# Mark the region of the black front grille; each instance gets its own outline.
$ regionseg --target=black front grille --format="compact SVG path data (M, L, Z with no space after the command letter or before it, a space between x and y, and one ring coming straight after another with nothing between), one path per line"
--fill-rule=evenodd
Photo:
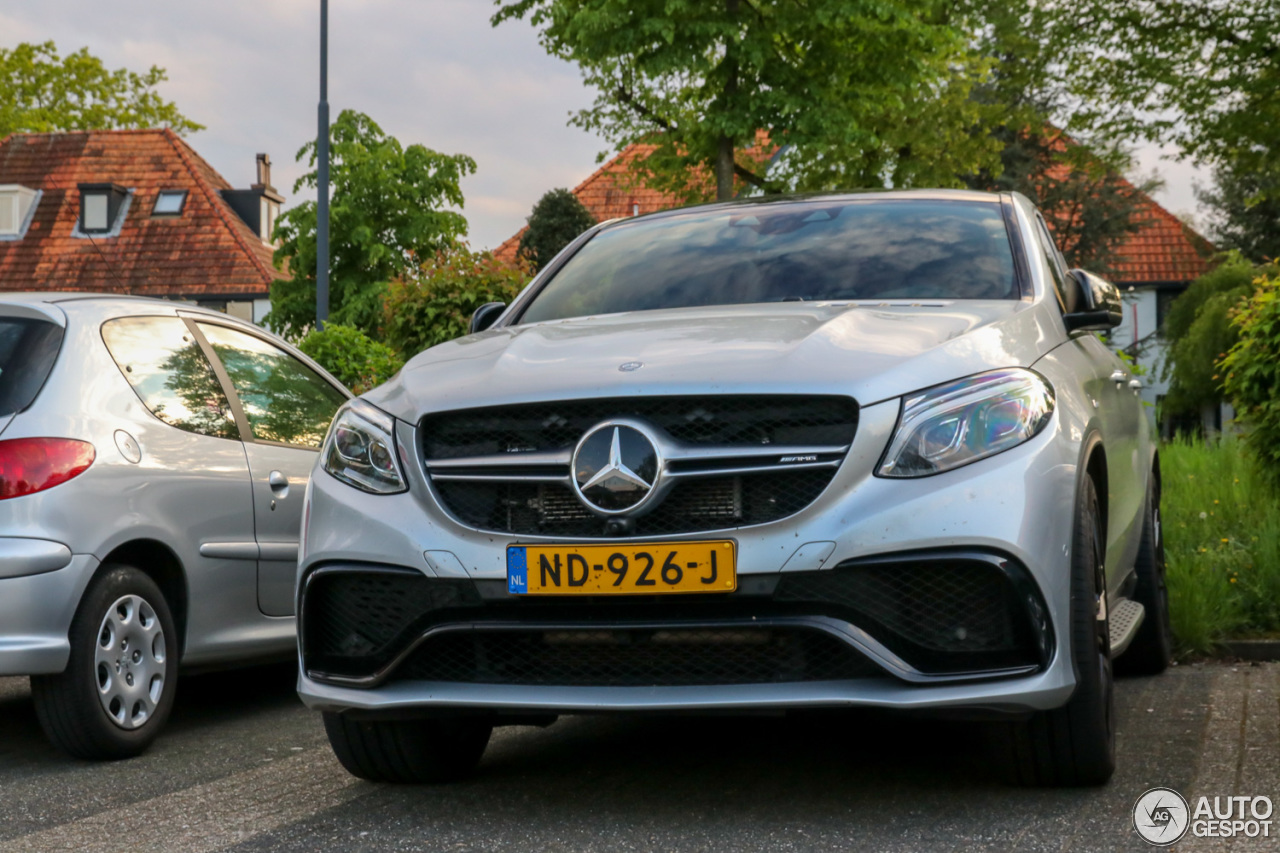
M880 669L842 642L812 629L731 627L703 628L469 631L465 633L447 633L427 639L395 672L392 678L450 682L558 686L661 686L753 684L855 679L880 675Z
M707 477L679 482L653 511L636 519L631 535L646 536L712 530L770 522L790 516L814 501L828 485L835 469L812 469L736 476ZM460 521L474 527L526 535L597 537L605 535L601 519L587 510L568 487L553 483L468 481L437 481L434 485L442 501Z
M689 444L735 445L757 447L763 445L845 445L853 440L859 407L851 398L838 396L763 395L755 396L703 395L678 397L626 397L511 405L444 412L425 416L419 424L425 459L432 460L531 451L556 451L574 447L583 434L603 420L619 417L639 417L667 433L672 439Z
M514 461L525 452L562 452L573 449L583 434L607 418L640 417L678 443L756 449L763 446L844 447L852 442L857 423L858 405L849 397L766 395L602 399L517 405L446 412L425 416L419 425L423 450L427 461L508 454ZM622 535L642 536L704 531L767 523L795 514L817 499L833 478L836 467L731 475L708 474L681 480L649 513L634 519L634 526ZM617 529L606 533L604 520L584 507L567 485L554 483L515 479L432 480L441 504L460 521L472 527L513 534L586 537L619 536Z

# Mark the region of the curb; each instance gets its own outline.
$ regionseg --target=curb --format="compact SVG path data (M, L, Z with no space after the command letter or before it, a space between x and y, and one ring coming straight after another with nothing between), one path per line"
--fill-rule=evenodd
M1220 643L1218 656L1235 658L1246 661L1280 661L1280 640L1239 640Z

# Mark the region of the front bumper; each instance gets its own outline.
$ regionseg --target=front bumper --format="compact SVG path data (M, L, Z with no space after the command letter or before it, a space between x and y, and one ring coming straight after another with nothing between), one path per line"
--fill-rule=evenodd
M1037 439L998 456L939 476L914 480L884 480L871 475L897 419L897 402L863 408L857 435L842 467L825 493L805 511L783 521L727 532L738 541L740 585L797 571L822 574L848 561L943 550L999 554L1022 567L1042 606L1040 617L1050 642L1034 666L988 674L977 672L912 677L921 670L878 644L848 641L883 671L884 677L749 684L589 685L558 686L391 679L356 687L312 676L304 657L298 692L308 706L335 711L397 712L469 707L511 711L743 710L857 705L907 709L962 709L1018 713L1061 706L1074 690L1074 673L1058 639L1067 636L1072 505L1076 488L1078 443L1062 439L1057 418ZM407 568L426 576L493 584L505 580L505 549L512 537L466 529L441 512L411 452L409 493L390 496L365 495L317 470L310 487L310 518L299 578L304 583L312 569L337 563L360 563ZM397 439L412 448L413 429L405 425Z

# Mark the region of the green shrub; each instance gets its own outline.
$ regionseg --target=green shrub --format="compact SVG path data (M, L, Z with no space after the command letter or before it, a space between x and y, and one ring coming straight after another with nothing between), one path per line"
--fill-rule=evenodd
M1237 341L1239 332L1231 325L1230 315L1237 305L1252 293L1259 269L1237 253L1230 253L1220 265L1199 278L1172 302L1161 333L1170 346L1170 357L1164 371L1171 384L1164 403L1166 413L1198 417L1204 407L1218 405L1224 398L1218 361Z
M360 394L389 380L403 365L403 360L389 347L370 338L354 327L327 323L323 331L312 329L298 345L299 349L312 358L356 394Z
M1258 278L1255 292L1234 315L1232 323L1240 338L1222 361L1225 391L1244 427L1244 439L1249 449L1259 462L1263 473L1273 484L1280 484L1280 387L1280 276Z
M457 249L441 253L409 274L391 282L384 303L383 338L407 359L427 348L467 334L472 313L480 306L489 302L510 303L526 284L531 274L526 263L508 264L497 259L490 253Z
M1172 625L1180 654L1208 654L1218 642L1237 636L1260 636L1280 633L1280 501L1236 440L1229 437L1211 444L1181 439L1161 446L1161 463L1163 486L1162 513Z

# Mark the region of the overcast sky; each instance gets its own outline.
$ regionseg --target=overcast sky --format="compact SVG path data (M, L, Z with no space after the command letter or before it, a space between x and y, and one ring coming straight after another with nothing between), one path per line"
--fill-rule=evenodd
M591 97L575 67L547 56L527 22L507 22L495 30L487 22L494 8L490 0L330 0L329 97L332 117L347 107L365 112L404 144L419 143L445 153L465 153L477 161L477 172L463 182L472 246L492 249L522 226L534 202L551 187L573 187L596 169L595 155L607 148L603 141L566 124L569 112L590 105ZM273 184L293 202L292 184L303 170L293 159L298 147L315 135L318 92L318 0L207 0L195 3L170 0L37 0L0 4L0 46L53 39L64 54L86 45L109 66L141 71L153 64L166 68L170 79L159 92L205 128L187 139L235 187L253 183L255 152L267 151L273 159ZM1190 166L1165 160L1155 148L1139 149L1139 171L1160 173L1168 185L1156 198L1174 212L1197 212L1192 183L1206 178Z

